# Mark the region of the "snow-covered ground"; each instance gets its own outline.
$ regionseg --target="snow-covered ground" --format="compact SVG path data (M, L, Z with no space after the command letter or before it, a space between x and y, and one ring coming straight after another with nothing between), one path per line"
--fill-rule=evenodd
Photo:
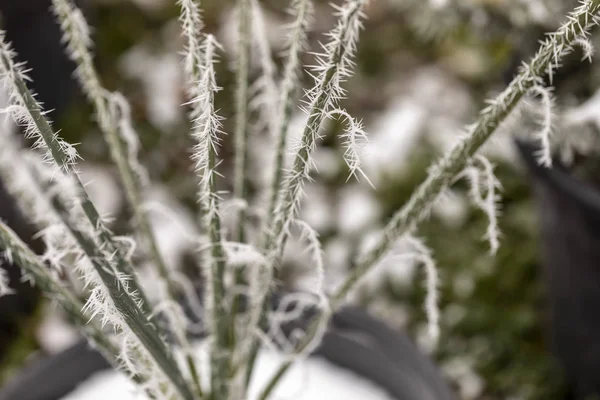
M335 399L354 400L392 400L390 396L380 388L369 381L348 371L332 365L324 360L316 357L311 357L295 364L283 378L279 386L275 389L273 399L278 400L331 400ZM83 383L73 392L63 399L65 400L147 400L146 396L136 391L134 385L124 375L112 370L107 370L94 375L87 381ZM284 358L273 352L264 350L259 356L254 377L249 388L249 400L256 399L264 385L276 370ZM208 361L206 353L201 346L197 346L196 351L205 368L201 368L203 372L207 372Z

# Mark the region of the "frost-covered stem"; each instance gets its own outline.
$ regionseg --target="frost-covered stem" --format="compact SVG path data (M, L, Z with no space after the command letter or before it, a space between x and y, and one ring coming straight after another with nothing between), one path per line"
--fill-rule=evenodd
M275 213L272 217L272 222L265 231L262 245L270 259L264 279L272 280L274 275L274 267L283 252L287 239L286 233L288 225L293 219L301 199L304 180L308 178L311 154L319 137L319 131L323 121L329 114L332 108L343 95L343 90L340 85L342 81L350 75L353 63L351 59L356 49L356 43L361 25L362 10L369 0L348 0L345 5L337 8L339 18L336 28L328 34L331 40L327 45L323 46L324 54L319 56L317 61L318 65L313 69L317 73L315 86L308 92L309 100L309 106L305 111L308 117L291 169L286 180L283 184L282 196L276 199ZM255 339L250 356L250 373L258 352L259 342ZM262 306L263 313L267 311L268 305L268 293L260 293L260 302Z
M270 218L274 213L281 187L283 172L289 125L294 107L293 95L298 85L298 74L301 67L300 54L303 49L310 19L312 15L312 0L296 0L292 7L296 17L292 26L286 63L284 69L284 74L281 86L282 91L277 116L278 122L277 126L278 132L273 173L267 217Z
M58 207L57 211L68 229L91 262L95 270L105 286L110 297L124 322L137 338L141 344L148 352L165 375L171 382L183 399L188 400L195 400L194 396L183 376L176 362L160 337L155 325L145 315L134 299L124 290L122 281L106 264L102 253L98 251L93 241L86 237L84 233L68 222L68 216L67 211Z
M53 202L53 206L63 222L91 262L106 288L120 315L131 330L151 355L185 400L190 400L194 398L188 388L176 363L161 340L155 326L149 319L150 305L135 278L135 271L113 239L109 231L105 228L95 207L87 195L78 175L74 172L82 208L103 248L102 252L95 242L70 222L68 211L61 207L57 202ZM13 101L24 107L29 115L41 140L45 145L54 164L60 168L60 173L70 173L72 168L72 161L43 114L39 105L25 84L22 74L11 58L12 53L1 37L0 44L0 70L6 78L12 81L8 83L13 92ZM126 275L129 279L128 283L131 289L141 300L140 306L123 289L121 280L114 273L110 260L105 259L105 254L112 254L116 262L116 272Z
M197 3L193 0L178 0L177 4L179 5L181 10L179 19L186 41L184 68L188 79L188 85L190 93L190 97L196 97L200 95L201 88L198 88L202 73L202 65L204 61L201 56L205 53L201 47L201 33L203 26L200 9ZM200 382L200 378L194 361L191 355L186 355L186 360L193 381L196 387L197 392L202 393ZM192 118L198 118L204 110L198 109L193 109L191 114ZM202 202L201 205L202 212L206 211L202 207Z
M206 311L212 336L211 361L211 394L213 399L226 399L229 388L227 383L231 340L231 318L225 302L225 274L226 258L221 236L221 221L219 213L219 198L217 190L216 169L218 162L217 148L219 144L220 120L214 109L214 94L217 90L214 67L217 43L213 35L207 35L203 44L197 48L200 56L192 58L197 64L186 69L190 83L195 88L190 91L196 97L191 100L192 108L191 114L194 119L194 126L191 133L196 143L194 150L195 169L199 182L198 196L204 227L209 240L209 256L206 262L207 267L203 271L206 284ZM192 30L185 34L194 34Z
M101 351L113 365L117 365L120 351L108 338L106 334L83 314L82 310L84 306L78 299L53 276L36 254L32 252L10 228L0 221L0 248L4 253L9 262L19 266L26 274L32 278L38 288L50 298L56 301L76 324L83 328L85 334ZM134 376L133 371L123 370L130 376Z
M234 132L235 148L234 173L234 196L239 199L245 200L247 195L248 143L248 84L250 63L251 27L251 13L250 0L238 0L238 14L239 24L238 28L237 53L236 85L235 100L235 128ZM235 234L236 241L245 242L244 224L245 226L245 209L241 207L238 213L238 225Z
M569 14L567 22L545 40L534 57L527 63L523 65L519 72L504 91L493 100L489 102L489 106L482 110L476 123L468 128L468 132L455 146L434 165L425 181L418 187L404 207L395 214L385 228L382 237L371 250L363 256L334 297L335 302L341 301L361 277L385 254L396 239L422 222L428 215L435 201L456 175L461 172L474 154L490 137L528 91L537 85L546 74L550 74L560 66L561 58L573 50L573 42L587 36L592 27L600 22L596 14L600 11L600 0L590 0L584 2Z
M67 44L69 56L77 65L76 75L83 90L94 108L99 125L109 147L112 158L117 166L125 191L127 198L132 210L140 232L150 252L151 257L161 277L167 284L171 297L177 298L178 289L172 279L160 252L147 215L142 208L141 183L132 164L136 160L130 160L124 141L119 135L119 128L116 122L117 116L112 113L108 105L107 92L102 85L94 65L92 55L89 49L91 42L89 36L89 28L80 10L69 0L53 0L54 11L60 22Z
M448 185L463 169L478 149L487 141L527 92L538 83L545 74L550 74L560 66L561 59L573 50L572 44L587 36L592 28L600 22L596 14L600 11L600 0L586 0L569 14L567 22L545 40L534 57L521 68L519 72L505 90L492 101L489 106L482 110L476 123L470 127L466 135L444 156L435 164L426 180L418 187L404 207L396 213L385 228L382 237L371 250L362 257L345 281L332 298L330 306L335 311L343 302L347 294L381 257L385 255L398 237L417 227L428 215L438 197ZM258 398L262 400L267 398L281 378L293 363L290 361L282 363ZM308 346L313 338L311 334L307 334L296 350L300 352ZM326 321L329 316L323 313L313 322L312 326L318 326Z
M344 7L339 8L340 19L335 30L330 33L331 40L329 44L325 46L325 56L318 60L319 64L315 69L319 74L316 78L316 86L309 93L310 104L307 110L308 118L302 134L301 142L295 155L291 170L284 186L279 204L274 208L278 210L271 226L267 231L264 245L268 252L275 251L278 257L283 251L285 241L282 237L289 223L293 219L301 199L302 187L310 166L311 154L316 145L320 128L332 107L343 96L343 91L340 86L341 81L350 74L349 70L352 65L351 57L355 50L356 42L361 22L362 10L368 0L349 0Z
M6 44L2 41L0 45L0 68L7 73L8 79L12 79L12 84L35 125L41 139L49 151L49 155L55 164L65 173L70 173L72 166L72 161L64 148L62 148L57 136L46 119L41 108L27 87L22 76L18 71L11 58ZM132 288L143 301L143 305L146 315L150 315L150 305L144 292L139 284L134 270L130 263L126 262L121 251L114 242L111 235L104 227L98 212L88 196L78 175L73 174L81 196L81 206L90 223L97 231L99 238L106 247L107 251L117 254L117 266L119 270L130 276Z

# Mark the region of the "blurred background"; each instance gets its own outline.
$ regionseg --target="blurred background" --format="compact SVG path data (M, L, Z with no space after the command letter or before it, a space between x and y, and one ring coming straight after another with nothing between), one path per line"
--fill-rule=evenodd
M366 148L365 169L375 187L348 178L337 136L342 122L332 121L325 127L325 137L315 155L314 181L307 186L301 217L318 230L324 244L329 285L334 286L350 267L354 253L368 242L425 177L430 163L454 142L466 123L473 122L485 99L504 89L522 61L533 55L545 32L555 30L576 1L566 0L372 0L359 46L354 76L344 85L349 94L342 106L364 122L370 143ZM502 232L501 247L494 257L483 237L488 223L485 215L468 202L468 186L462 181L452 188L418 233L431 248L440 268L441 336L437 348L430 348L425 341L424 272L409 263L385 263L378 267L355 292L352 298L395 329L405 330L433 357L462 399L565 399L565 373L551 354L549 290L544 280L539 215L531 178L510 136L522 127L515 123L485 149L503 186L499 224ZM134 121L143 147L141 158L155 184L146 196L167 206L177 218L156 215L152 220L169 263L186 266L193 250L184 233L195 233L195 182L189 157L192 144L188 131L180 53L182 47L175 0L80 0L93 29L97 65L107 89L122 91L131 102ZM76 144L85 161L81 164L100 209L114 217L113 230L127 234L129 215L106 147L85 102L71 78L72 65L62 56L58 28L48 10L48 0L0 0L1 24L23 60L28 60L35 87L65 139ZM5 310L0 331L0 385L36 352L53 353L70 344L76 334L63 322L62 316L33 290L23 286L18 299L0 299L1 308ZM234 79L235 1L202 1L206 31L215 34L224 47L216 76L222 89L216 101L224 120L224 132L232 132ZM560 113L572 112L595 93L599 76L595 66L579 62L581 54L576 52L554 80ZM281 66L287 0L261 0L276 63ZM291 287L311 284L304 274L311 259L292 242L285 262L285 284ZM313 51L334 22L329 2L316 0L315 21L308 40ZM264 184L261 151L269 143L258 135L254 139L252 185L257 192ZM222 150L224 176L231 176L232 150L230 134ZM300 127L303 115L298 111L293 121ZM260 71L257 59L251 72L255 78ZM313 82L307 73L302 78L307 88ZM314 56L306 53L303 63L310 65Z

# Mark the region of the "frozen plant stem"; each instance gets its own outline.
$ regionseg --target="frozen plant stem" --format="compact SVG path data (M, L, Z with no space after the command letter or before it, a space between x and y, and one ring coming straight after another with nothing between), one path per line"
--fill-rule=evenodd
M89 28L80 10L69 0L53 0L54 11L60 22L68 47L69 56L77 65L76 75L82 88L94 108L98 123L108 145L113 160L117 166L127 198L132 210L143 240L149 250L151 259L167 289L167 300L176 301L180 296L179 288L172 278L157 244L147 213L143 208L141 191L145 182L145 172L138 162L137 157L138 139L131 126L129 105L124 97L117 93L110 93L103 87L93 62L93 57L90 51L91 41L89 37ZM188 354L186 362L189 374L195 386L196 392L201 393L200 380L193 359ZM189 348L185 334L177 336L182 347ZM185 328L173 326L174 330Z
M342 301L351 288L389 249L395 239L415 228L427 217L436 199L447 187L450 181L463 170L468 162L482 145L487 141L527 92L538 84L546 74L550 74L560 66L561 59L572 51L574 41L586 38L593 26L597 25L600 21L596 14L600 11L600 0L589 0L584 2L569 14L567 22L554 33L549 35L529 63L523 65L515 77L504 91L494 99L490 101L488 106L482 110L476 123L469 127L464 137L443 157L430 169L430 173L424 182L418 187L404 207L395 214L385 228L382 237L371 250L360 259L355 268L333 298L336 303Z
M206 286L206 312L211 334L211 396L213 400L227 399L229 388L227 380L228 376L231 332L231 316L225 302L225 272L226 260L221 237L221 222L219 212L219 197L217 191L216 173L220 127L220 118L216 113L214 107L214 94L218 89L216 85L214 67L217 42L211 34L207 36L197 50L202 57L192 57L198 64L186 70L191 74L187 78L195 88L192 92L196 97L191 100L194 126L191 133L196 142L194 149L195 170L199 181L198 197L205 230L209 239L209 255L206 261L207 266L203 269ZM188 45L197 39L193 30L184 30L188 37Z
M347 294L357 283L387 252L398 237L417 227L428 215L439 195L446 189L448 185L463 169L479 148L487 141L527 92L539 83L546 74L551 75L554 70L560 66L561 59L573 50L573 45L582 39L586 39L591 29L599 23L600 0L588 0L583 2L568 15L567 20L555 33L551 34L542 42L536 55L527 63L522 66L519 72L504 91L494 99L480 113L477 122L469 127L464 137L430 169L430 173L424 182L418 187L404 207L395 214L385 228L382 237L369 252L359 259L355 267L343 284L334 295L331 301L331 307L334 311L342 304ZM266 399L292 363L287 361L280 366L259 397L261 400ZM297 350L299 352L309 345L313 335L307 334ZM329 315L323 314L313 322L313 326L321 324Z
M20 74L16 70L6 46L2 34L0 46L0 69L13 80L14 85L42 140L48 148L52 160L64 173L68 173L71 167L69 157L58 141L56 135L44 115L39 105L30 92ZM83 184L75 173L74 175L79 191L82 196L81 206L90 223L97 231L99 238L106 247L107 251L115 253L117 257L119 270L131 278L130 284L132 288L142 300L142 306L147 316L151 314L150 306L146 296L138 282L132 266L125 260L121 250L114 242L110 233L106 230L96 209L88 197Z
M304 181L309 178L312 154L319 138L319 131L323 122L344 94L341 83L350 76L353 65L352 58L355 52L363 15L362 11L369 0L349 0L342 6L336 6L336 14L339 18L336 26L328 35L330 41L323 46L324 53L317 56L317 65L312 68L315 73L315 85L307 94L308 107L304 110L308 117L292 166L284 181L281 196L277 196L275 212L264 232L261 244L268 258L268 263L261 279L271 283L275 275L275 267L283 253L287 240L288 227L295 217L302 197ZM259 348L259 342L256 338L252 345L249 362L249 379ZM268 292L259 293L259 301L263 314L268 311Z
M86 336L97 346L103 354L113 365L117 365L120 351L108 338L96 324L83 314L82 310L84 306L80 301L51 274L36 254L32 252L10 228L0 221L0 248L4 253L9 262L19 266L34 281L36 286L52 299L57 301L61 307L78 326L82 328ZM139 382L132 371L126 370L124 365L121 369L135 380Z
M311 0L295 0L293 6L292 11L296 16L291 28L291 32L281 88L282 92L279 104L280 108L277 114L277 125L278 132L276 149L275 154L275 162L268 208L267 219L274 215L275 209L280 191L283 174L284 162L289 126L294 106L293 95L298 85L298 75L301 69L300 54L303 49L310 19L312 15L312 9L313 5Z
M179 291L171 277L157 244L146 213L142 208L141 181L132 164L137 161L128 157L125 143L119 135L118 119L126 117L114 115L118 112L121 113L126 112L121 106L111 112L109 105L110 95L102 86L93 62L93 58L89 49L91 42L89 36L89 29L81 11L69 0L53 0L54 11L58 18L65 38L68 44L68 51L71 58L77 65L76 75L82 88L94 108L99 126L109 147L112 158L117 166L125 191L126 195L143 238L150 252L151 258L161 277L167 283L168 291L172 298L176 299Z
M149 319L149 305L135 279L135 272L113 240L111 235L104 226L94 206L89 199L77 174L73 172L81 200L81 206L104 248L102 252L95 242L70 222L68 212L57 203L53 204L62 221L78 243L92 264L124 322L156 362L159 367L172 383L184 400L194 399L176 363L163 343L155 326ZM39 105L25 84L23 76L18 67L12 62L12 53L1 35L0 39L0 71L14 91L12 99L16 106L22 105L25 109L34 125L40 140L44 143L50 154L50 158L60 170L56 173L72 173L72 160L67 152L72 148L62 148L60 142L43 114ZM121 275L127 276L130 293L134 293L141 298L141 306L123 288ZM112 262L104 257L110 253L115 260L114 269Z
M295 155L292 167L283 186L282 197L275 208L280 210L273 219L272 226L266 232L266 239L264 245L268 255L274 251L275 258L279 258L283 251L285 244L286 229L290 222L294 218L301 199L304 180L308 178L312 152L316 146L321 125L331 110L344 93L340 85L342 81L350 75L353 64L351 59L356 49L356 43L361 25L362 9L369 0L355 0L347 2L345 6L338 9L340 19L336 28L329 34L331 41L324 47L325 53L318 58L318 65L314 68L318 75L316 79L316 85L308 94L310 103L306 111L308 118L302 134L301 142Z
M248 168L248 85L250 61L251 19L251 15L250 0L238 0L238 13L239 24L238 28L237 53L236 85L235 100L235 149L234 182L234 196L239 199L246 200L247 194L247 176L246 172ZM235 234L236 241L245 242L244 224L245 226L245 209L241 207L238 213L238 225Z

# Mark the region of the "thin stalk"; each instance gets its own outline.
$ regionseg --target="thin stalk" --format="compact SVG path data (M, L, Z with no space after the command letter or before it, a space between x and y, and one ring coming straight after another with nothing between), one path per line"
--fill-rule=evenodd
M173 280L160 252L147 215L142 206L141 183L132 163L137 161L128 156L126 147L122 139L119 135L119 129L115 120L117 115L108 108L107 90L103 88L93 62L93 58L89 49L90 41L88 34L89 29L80 10L68 0L53 0L54 11L60 22L63 33L68 42L69 56L77 65L77 77L86 95L94 108L99 126L109 147L111 156L117 167L123 184L128 202L132 210L140 232L150 252L151 258L161 277L167 284L168 291L172 299L177 299L179 292L177 285Z
M521 68L519 72L504 91L493 100L489 102L489 106L482 110L476 123L468 128L468 132L454 147L435 164L426 180L419 186L404 207L396 213L385 228L382 237L370 251L360 258L355 268L329 302L333 311L339 308L348 293L357 283L387 252L398 237L417 227L428 215L433 205L439 196L465 167L471 158L493 134L527 92L541 81L542 77L559 68L561 59L572 51L577 40L585 39L593 27L599 24L600 0L589 0L584 2L568 15L567 22L545 40L534 57ZM260 394L259 399L265 400L292 364L286 361L278 369ZM297 348L299 353L310 344L316 330L312 328ZM323 313L313 322L312 327L325 323L329 317L328 313Z
M281 99L279 104L280 108L277 114L278 122L277 126L278 132L275 159L267 217L271 219L274 214L282 182L284 166L283 164L285 156L289 126L294 106L293 94L297 90L298 82L298 74L301 68L300 54L303 49L308 28L308 22L312 14L312 0L296 0L293 6L293 10L296 15L292 28L286 63L284 69L284 74L281 87L282 87Z
M247 189L248 151L248 119L249 109L248 98L248 86L250 63L251 25L251 9L249 0L238 0L238 7L239 19L237 49L236 88L235 97L235 127L234 131L235 145L234 176L234 196L239 199L246 200L248 188ZM244 207L238 211L238 225L235 234L235 240L241 242L245 242L245 234L244 229L246 214Z
M195 97L191 100L192 108L191 114L194 124L191 134L196 142L194 149L195 170L198 178L198 197L203 220L203 225L209 239L210 245L209 257L203 270L205 281L208 285L205 291L207 320L212 323L211 374L211 398L215 400L227 399L229 388L227 382L222 381L228 377L231 331L230 316L225 301L225 277L226 257L221 238L221 221L219 213L219 198L217 188L217 175L218 155L217 151L220 141L220 118L216 113L214 107L214 94L218 89L216 85L214 67L217 43L212 35L207 35L202 45L193 30L186 30L189 46L194 45L198 53L194 55L188 55L190 63L187 68L188 78L194 88L190 90Z
M276 115L277 119L276 127L277 133L277 140L272 181L271 181L269 202L267 208L267 225L270 218L274 218L275 210L279 197L283 177L285 156L289 127L294 106L294 93L297 89L298 83L298 74L301 68L300 55L304 47L307 32L313 9L312 0L295 0L292 6L292 13L296 15L292 24L283 78L281 87L282 91L279 103L279 109ZM259 343L253 343L246 371L246 385L250 383L258 351Z

